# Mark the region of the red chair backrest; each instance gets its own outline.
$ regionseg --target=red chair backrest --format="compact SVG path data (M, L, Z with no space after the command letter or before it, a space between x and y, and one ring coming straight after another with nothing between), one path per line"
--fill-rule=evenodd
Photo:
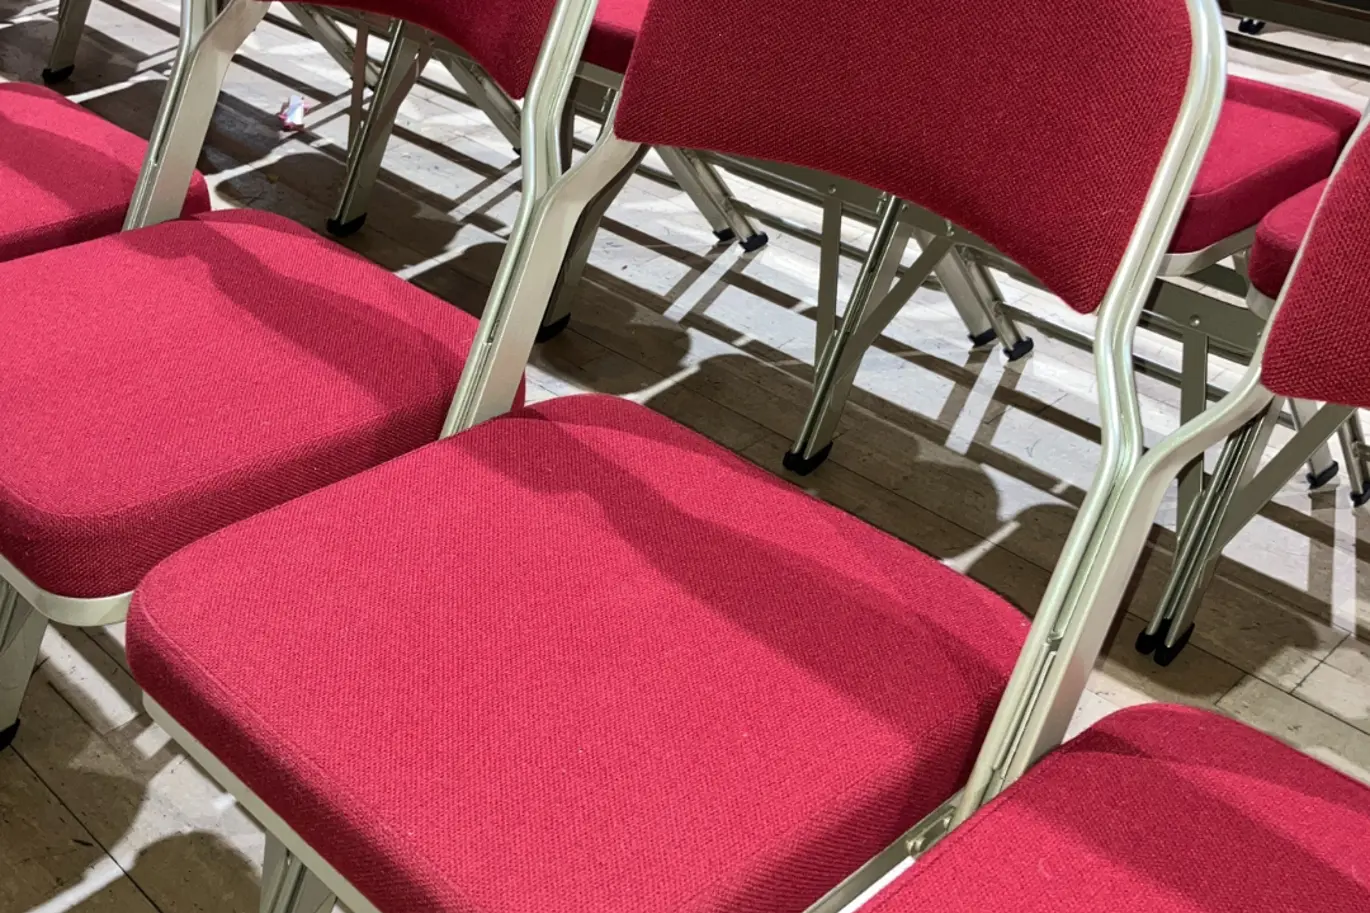
M970 230L1014 260L1080 312L1097 309L1127 247L1181 108L1191 69L1192 27L1186 0L1135 0L1125 3L1065 0L652 0L623 87L616 130L623 139L722 152L801 165L846 177L899 196Z
M1327 187L1304 242L1271 327L1262 364L1262 381L1267 388L1279 395L1370 408L1370 286L1370 146L1363 123Z
M341 0L327 4L406 20L447 38L465 51L490 74L505 92L515 98L521 98L527 90L540 47L551 20L556 0Z

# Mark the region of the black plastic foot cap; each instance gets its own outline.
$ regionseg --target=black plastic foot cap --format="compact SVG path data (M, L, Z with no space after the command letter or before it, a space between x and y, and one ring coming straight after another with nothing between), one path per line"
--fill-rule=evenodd
M1176 641L1173 646L1160 645L1156 647L1153 658L1157 664L1163 667L1168 667L1187 645L1194 630L1194 624L1190 623L1182 634Z
M830 455L833 444L830 442L811 457L805 458L802 454L791 451L785 453L782 462L785 469L799 475L808 475L818 468Z
M1139 633L1135 645L1137 652L1143 655L1149 655L1159 646L1163 643L1170 624L1169 619L1163 621L1159 629L1153 634L1144 629Z
M1009 362L1013 362L1025 357L1033 351L1034 343L1032 339L1027 337L1022 337L1014 346L1005 348L1004 350L1006 357Z
M571 314L567 314L552 323L541 325L536 336L536 341L539 343L545 342L554 338L566 329L569 324L571 318Z
M0 750L4 750L13 742L19 727L19 722L17 721L6 728L0 731Z
M714 233L719 243L730 243L736 239L736 233L730 228L724 228L715 231Z
M41 73L42 81L46 84L50 85L62 82L68 79L72 74L74 70L74 64L54 70L47 68L43 69Z
M1238 29L1241 33L1251 35L1258 35L1263 32L1266 26L1265 22L1260 20L1245 18L1239 22Z
M758 250L765 246L769 240L768 235L764 232L758 232L750 237L741 241L740 245L744 252L750 253Z
M1368 502L1370 502L1370 487L1358 492L1351 492L1350 498L1353 506L1358 507L1365 505Z
M368 215L365 213L347 222L341 222L334 218L330 218L326 224L327 231L335 237L347 237L354 234L362 228L366 221Z
M1320 473L1308 473L1306 477L1309 485L1311 489L1315 489L1320 488L1335 479L1339 472L1339 464L1335 460Z
M973 348L980 348L989 345L997 340L997 335L993 328L984 331L978 334L971 334L969 337Z

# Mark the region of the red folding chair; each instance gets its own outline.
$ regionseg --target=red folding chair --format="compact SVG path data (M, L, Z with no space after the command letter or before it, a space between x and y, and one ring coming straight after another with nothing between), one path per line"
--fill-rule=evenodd
M909 913L926 910L1043 913L1075 910L1273 913L1309 909L1340 913L1370 909L1370 788L1238 722L1202 710L1154 705L1118 712L1057 749L930 851L865 907L875 913ZM1124 486L1080 598L1087 609L1061 635L1063 663L1087 670L1116 611L1164 492L1180 467L1226 435L1247 435L1271 419L1287 396L1327 402L1343 409L1370 407L1370 368L1357 327L1370 307L1370 143L1357 136L1325 193L1255 362L1231 394L1153 448ZM1084 686L1077 680L1047 693L1047 703L1069 706Z
M208 14L210 0L192 0L186 11L181 48L127 220L130 231L0 264L0 288L5 288L0 431L0 746L15 737L21 700L48 620L77 625L103 625L123 618L134 586L157 561L209 532L437 440L475 333L476 321L462 311L285 219L254 211L222 212L171 222L180 212L231 55L268 9L264 1L231 0L198 35L192 24ZM556 124L567 97L586 22L558 18L543 54L537 52L555 0L527 0L519 5L468 3L468 49L507 80L530 84L522 211L511 237L517 251L533 204L555 176Z
M1101 308L1105 456L1052 584L1057 602L1074 579L1117 482L1141 454L1128 340L1221 108L1223 44L1213 4L1150 0L1114 10L1083 0L896 5L882 0L654 0L634 51L612 127L530 212L532 230L503 264L441 442L213 535L164 562L138 588L128 630L129 661L153 714L272 834L272 873L288 872L293 892L271 910L300 910L337 898L356 913L372 910L677 909L799 910L812 904L900 835L936 833L950 814L1027 629L1014 607L944 565L769 476L715 445L634 403L593 395L507 412L582 208L624 171L647 142L786 160L866 182L944 214L1012 254L1070 300ZM769 50L744 93L702 90L760 45ZM945 234L922 255L929 269Z
M51 90L27 84L4 83L0 85L0 262L109 235L120 230L147 146L140 139ZM192 215L210 210L209 192L202 176L192 172L188 192L184 189L172 208L174 214Z

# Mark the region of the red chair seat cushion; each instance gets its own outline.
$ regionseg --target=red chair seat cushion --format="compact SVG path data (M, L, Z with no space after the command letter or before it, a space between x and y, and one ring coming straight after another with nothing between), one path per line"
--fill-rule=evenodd
M1359 112L1345 105L1296 91L1236 77L1229 77L1226 97L1216 130L1171 243L1171 252L1184 253L1199 250L1257 224L1265 214L1286 199L1329 176L1343 147L1359 121Z
M45 87L14 83L0 84L0 261L93 239L120 231L146 151L146 142ZM195 173L183 212L188 215L209 210L209 193L202 175Z
M792 487L642 406L604 396L558 399L492 421L209 537L155 568L135 593L127 637L131 667L145 690L382 911L801 911L962 784L1026 633L1026 621L1002 599L919 552Z
M0 264L0 366L0 552L38 585L63 596L94 597L127 593L156 561L208 532L436 439L476 326L473 318L288 220L255 211L211 213Z
M870 913L1102 913L1284 913L1315 909L1323 913L1359 913L1370 908L1370 789L1244 725L1201 710L1153 705L1118 712L1046 757L1036 768L927 854L864 909Z
M1300 192L1273 209L1258 225L1255 240L1250 251L1248 268L1251 284L1263 294L1272 299L1278 298L1328 182L1321 181Z

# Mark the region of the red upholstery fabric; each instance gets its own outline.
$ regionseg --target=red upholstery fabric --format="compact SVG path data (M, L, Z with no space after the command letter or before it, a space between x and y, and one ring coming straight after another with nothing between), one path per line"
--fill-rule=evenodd
M599 0L594 20L587 39L584 55L586 61L618 73L625 73L648 6L648 0Z
M607 397L572 397L502 417L209 537L156 567L136 592L127 632L131 669L145 689L382 911L798 911L950 795L964 778L1025 636L1027 622L1002 599L915 550L782 482L644 407Z
M1287 278L1297 252L1305 237L1317 206L1327 185L1327 181L1320 181L1285 201L1268 213L1258 225L1255 240L1249 252L1248 274L1252 285L1263 294L1272 299L1277 299Z
M1124 252L1177 116L1190 71L1191 36L1186 4L1172 0L1101 4L1094 0L968 0L914 5L873 0L653 0L626 75L616 126L619 135L640 142L714 150L797 164L847 177L917 203L974 232L1014 259L1078 311L1097 309Z
M0 83L0 262L120 231L146 150L146 142L46 88L18 83ZM187 215L210 209L209 192L202 175L195 173L184 210Z
M1315 96L1246 79L1229 77L1226 97L1218 125L1172 242L1172 252L1194 252L1257 224L1263 216L1282 201L1329 176L1344 145L1359 121L1359 113L1353 108Z
M927 854L864 909L872 913L1254 913L1361 913L1370 908L1370 789L1240 723L1195 709L1153 705L1118 712L1045 758L1036 768Z
M1361 139L1347 152L1340 168L1329 184L1307 236L1302 262L1288 281L1285 298L1271 328L1262 368L1264 384L1280 395L1370 408L1370 358L1366 357L1365 336L1366 316L1370 311L1370 236L1365 227L1370 224L1370 144Z
M179 547L213 530L436 439L475 329L474 319L292 222L266 214L240 210L168 223L0 264L0 365L0 552L39 585L62 596L93 597L128 592L151 566Z
M348 0L332 4L412 21L453 41L486 69L506 93L520 99L526 91L556 0L527 0L493 3L483 0ZM615 72L624 72L648 0L601 0L586 45L584 59Z

